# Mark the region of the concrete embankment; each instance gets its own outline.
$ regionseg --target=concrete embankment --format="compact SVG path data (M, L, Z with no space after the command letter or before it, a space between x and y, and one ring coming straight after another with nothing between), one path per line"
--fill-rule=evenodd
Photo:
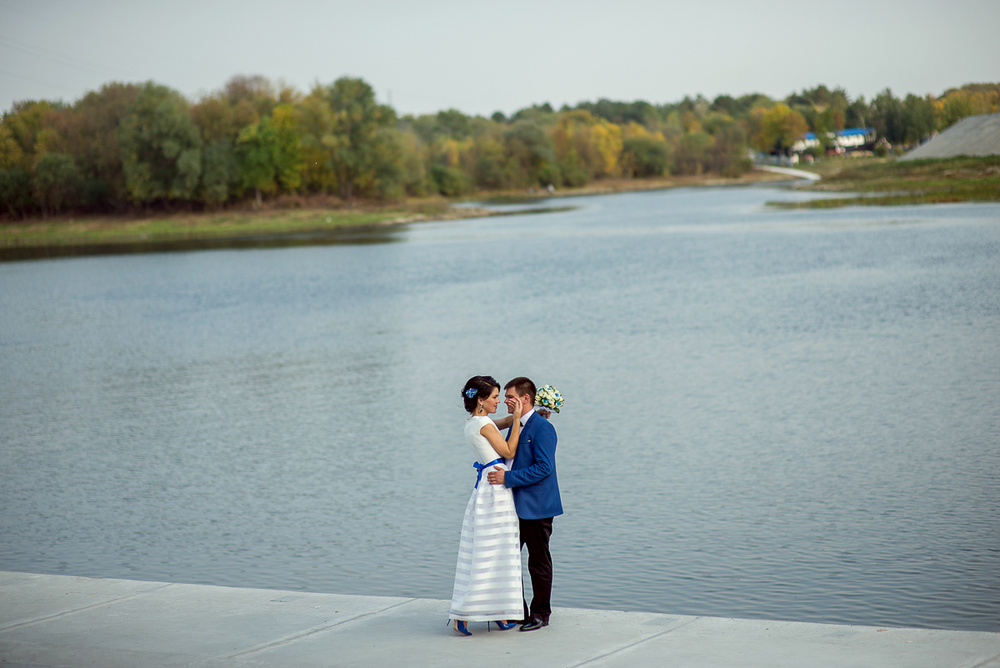
M470 624L474 637L460 637L446 625L448 601L397 597L372 597L0 572L0 665L29 667L242 666L505 666L697 666L784 667L839 666L921 668L1000 667L1000 633L864 627L561 608L554 610L550 626L531 633L486 631L485 624Z
M934 138L909 152L900 160L934 159L962 156L979 156L1000 155L1000 113L967 117L948 128Z
M805 179L813 181L820 180L820 175L812 172L791 168L766 165L757 165L754 169L780 174L787 175L791 177Z

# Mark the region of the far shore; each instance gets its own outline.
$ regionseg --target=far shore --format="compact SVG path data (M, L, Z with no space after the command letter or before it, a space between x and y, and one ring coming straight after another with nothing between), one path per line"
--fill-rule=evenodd
M808 190L856 194L848 197L818 198L795 202L769 202L777 208L815 208L975 201L1000 202L1000 156L900 162L889 158L834 158L793 169L757 168L735 179L712 175L600 180L579 188L481 191L462 198L426 197L385 204L366 201L344 202L332 196L286 196L267 201L258 209L244 203L224 210L201 212L182 211L136 216L68 217L0 222L0 261L64 256L152 252L173 250L351 243L382 240L394 226L425 222L556 211L572 207L572 197L691 187L740 186L802 179L800 187ZM476 203L545 203L550 205L506 213Z
M301 245L328 241L328 237L352 227L360 232L394 225L506 215L510 214L479 206L453 206L459 203L494 202L531 202L584 196L688 187L733 186L789 180L789 175L754 169L743 176L732 178L710 175L633 179L604 179L579 188L540 189L480 192L463 198L448 199L441 197L413 199L400 203L380 204L369 202L345 203L330 197L276 199L255 210L247 206L235 207L223 211L163 213L147 216L53 217L45 220L7 221L0 223L0 260L9 260L78 255L145 252L176 249L244 247L266 245ZM541 211L566 208L567 202Z

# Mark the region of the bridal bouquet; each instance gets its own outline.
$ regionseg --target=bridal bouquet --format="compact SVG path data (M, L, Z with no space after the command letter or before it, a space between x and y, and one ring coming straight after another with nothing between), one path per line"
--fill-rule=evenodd
M557 389L550 385L546 385L538 389L535 397L534 404L543 408L559 413L563 403L563 398Z

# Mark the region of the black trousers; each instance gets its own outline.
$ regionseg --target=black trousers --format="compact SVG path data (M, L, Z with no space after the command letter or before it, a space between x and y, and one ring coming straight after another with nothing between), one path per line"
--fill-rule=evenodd
M528 546L528 566L533 592L533 597L530 607L524 600L524 620L534 618L547 622L551 613L552 561L549 549L549 539L552 533L553 517L542 519L519 519L521 547Z

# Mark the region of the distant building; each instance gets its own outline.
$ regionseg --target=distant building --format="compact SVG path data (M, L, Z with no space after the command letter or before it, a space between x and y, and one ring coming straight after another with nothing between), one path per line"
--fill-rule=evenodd
M874 148L877 138L875 130L871 128L850 128L826 133L828 147L839 153L843 153L860 150L870 150ZM791 150L796 153L801 153L811 148L820 146L821 142L815 133L809 132L804 135L792 145Z

